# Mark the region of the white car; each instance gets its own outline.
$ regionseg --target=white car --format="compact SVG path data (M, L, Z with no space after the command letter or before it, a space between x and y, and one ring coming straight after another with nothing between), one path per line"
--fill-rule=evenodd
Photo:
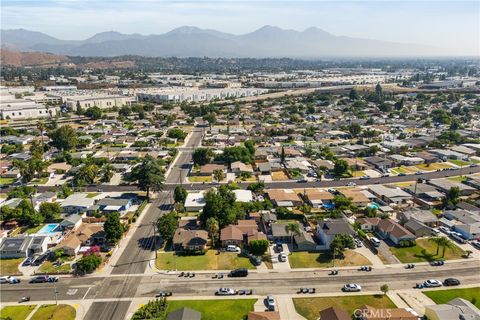
M341 289L345 292L358 292L362 289L360 285L352 283L353 284L347 284Z
M439 229L441 231L448 235L452 234L451 233L451 230L448 228L444 226L440 226Z
M287 261L287 257L286 255L282 253L283 254L279 254L278 259L280 262L285 262Z
M356 183L354 182L351 182L347 183L347 186L356 186Z
M17 278L12 276L8 276L4 277L0 277L0 284L8 284L6 283L13 284L20 283L20 279Z
M241 252L241 249L238 247L234 245L228 245L226 249L226 251L231 252Z
M438 280L432 279L428 279L430 280L426 280L423 284L424 286L428 288L433 287L438 287L442 286L442 283Z
M267 305L269 311L275 311L275 301L272 295L268 295L266 299Z
M237 293L236 290L229 288L219 288L221 289L217 290L216 295L235 295Z

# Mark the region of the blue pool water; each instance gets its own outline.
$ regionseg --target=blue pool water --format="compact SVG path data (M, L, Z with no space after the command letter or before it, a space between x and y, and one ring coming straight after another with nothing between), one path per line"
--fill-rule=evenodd
M378 203L374 202L371 203L367 206L374 209L379 209L380 207L380 205Z
M38 234L47 234L55 232L55 231L59 225L54 223L52 224L47 224L40 229L37 233Z

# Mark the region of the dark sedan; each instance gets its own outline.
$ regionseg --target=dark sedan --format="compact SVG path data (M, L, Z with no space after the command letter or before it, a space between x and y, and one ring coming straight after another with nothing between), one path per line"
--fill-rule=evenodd
M458 279L452 278L449 278L445 279L443 283L445 287L446 286L453 286L460 285L460 281Z

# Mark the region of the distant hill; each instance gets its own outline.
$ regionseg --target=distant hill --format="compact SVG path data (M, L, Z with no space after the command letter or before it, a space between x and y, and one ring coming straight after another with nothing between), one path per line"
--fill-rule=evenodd
M241 35L236 35L208 29L201 29L196 27L184 26L163 34L154 35L124 34L113 31L103 32L81 41L61 40L42 33L22 29L1 31L2 47L15 50L49 52L56 54L75 56L106 56L133 55L157 57L229 57L276 58L280 57L303 58L342 57L389 57L436 56L437 48L413 44L403 44L376 40L337 36L315 27L309 28L303 31L287 30L272 26L265 26L253 32Z
M39 52L20 52L3 49L0 52L1 62L3 65L24 66L52 66L61 64L65 65L70 63L70 59L65 56Z

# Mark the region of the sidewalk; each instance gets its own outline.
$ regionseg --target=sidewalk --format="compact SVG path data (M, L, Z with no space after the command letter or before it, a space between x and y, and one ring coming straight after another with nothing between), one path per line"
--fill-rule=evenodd
M291 296L287 296L284 295L280 296L274 296L276 300L276 303L278 307L278 310L280 314L280 319L283 320L306 320L306 319L297 313Z

